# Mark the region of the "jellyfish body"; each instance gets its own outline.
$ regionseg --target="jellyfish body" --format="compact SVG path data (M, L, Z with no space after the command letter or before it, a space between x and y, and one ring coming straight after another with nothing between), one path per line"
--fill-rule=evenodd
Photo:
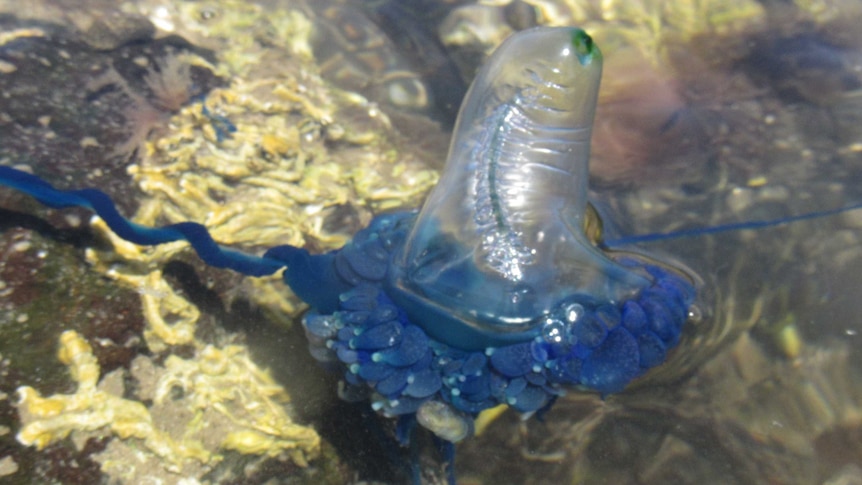
M449 442L469 436L471 418L483 410L503 403L527 414L549 406L564 389L575 388L610 393L622 390L631 380L664 361L667 353L677 344L696 294L692 279L683 272L636 255L603 249L585 234L590 136L602 66L601 54L588 35L577 28L538 28L512 35L488 61L473 84L462 107L445 172L421 210L380 215L340 250L316 256L293 246L274 247L258 258L218 246L203 226L189 222L158 228L143 227L123 219L107 196L97 190L59 191L35 176L0 166L0 181L54 207L81 206L95 210L121 238L147 245L187 239L206 263L258 277L285 268L284 281L312 308L302 320L314 358L342 366L346 397L370 399L375 409L389 416L419 416L419 422Z
M664 361L667 352L676 345L696 294L691 277L631 255L602 250L585 235L590 136L602 67L601 53L584 31L573 28L538 28L514 35L497 50L477 76L461 108L444 174L420 211L379 216L339 252L316 256L292 247L274 248L268 255L286 262L286 283L314 309L303 319L313 355L322 360L343 363L349 395L369 396L376 409L388 415L429 414L442 402L469 416L502 403L526 413L546 407L565 388L575 387L610 393L623 389L631 380Z

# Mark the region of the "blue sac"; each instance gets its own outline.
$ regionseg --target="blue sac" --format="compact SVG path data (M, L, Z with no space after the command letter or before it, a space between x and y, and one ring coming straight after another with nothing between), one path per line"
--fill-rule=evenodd
M201 224L187 222L153 229L123 219L107 196L98 190L59 191L35 176L7 167L0 167L0 183L29 194L51 207L83 206L95 210L120 237L144 246L186 239L207 264L258 277L284 269L284 281L312 308L302 320L313 357L339 367L343 373L343 398L367 399L383 415L414 419L443 439L454 443L471 434L473 418L481 411L504 403L525 414L545 409L566 389L590 390L605 394L620 391L631 381L662 362L678 342L696 296L695 279L683 271L638 254L607 249L584 230L597 220L587 201L591 132L602 68L602 54L585 32L575 28L537 28L513 35L488 60L471 87L460 111L444 174L421 210L380 215L340 250L316 256L298 247L278 246L257 257L220 247Z
M342 363L348 395L369 396L375 408L387 415L425 414L442 403L463 414L465 420L483 410L504 403L523 413L541 410L566 388L589 389L605 394L622 390L630 381L663 361L677 343L696 295L694 279L679 270L636 255L603 249L584 232L590 220L587 201L590 139L602 68L602 54L585 32L575 28L538 28L513 35L492 55L475 80L461 108L444 173L420 211L379 216L340 251L315 257L298 248L279 248L272 255L287 263L286 281L297 294L315 308L303 320L313 353L319 360ZM445 432L451 442L460 438Z

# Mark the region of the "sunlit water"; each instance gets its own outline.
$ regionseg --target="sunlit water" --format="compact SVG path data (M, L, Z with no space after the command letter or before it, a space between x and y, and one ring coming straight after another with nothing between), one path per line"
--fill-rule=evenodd
M852 205L862 200L862 123L862 38L852 29L861 12L848 1L825 9L752 2L717 3L611 2L514 2L506 7L479 6L464 2L391 2L335 2L302 7L326 35L314 46L324 72L333 82L367 96L394 117L429 118L447 128L452 122L454 100L470 80L473 66L513 29L537 24L580 25L589 31L603 49L607 61L594 137L592 168L593 201L604 218L607 239L712 226L734 222L773 219ZM485 432L458 446L457 471L460 483L843 483L862 479L860 357L859 353L862 215L858 211L775 227L687 237L626 247L667 255L690 269L701 281L700 313L669 362L616 396L605 399L573 391L540 420L521 421L511 412L494 421ZM360 480L405 478L388 457L366 457L353 446L341 449ZM380 430L353 425L335 443L373 438ZM427 480L443 480L433 452L422 459ZM429 150L441 158L445 156L445 137L437 137ZM410 143L429 144L422 133L404 131ZM381 27L387 22L401 22L413 32ZM262 2L268 9L286 9L294 3ZM324 425L328 433L339 434L339 425ZM291 365L314 365L306 359ZM348 63L358 72L341 69Z

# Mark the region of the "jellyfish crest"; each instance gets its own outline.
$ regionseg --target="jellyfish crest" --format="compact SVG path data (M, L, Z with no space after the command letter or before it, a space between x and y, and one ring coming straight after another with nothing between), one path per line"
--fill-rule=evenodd
M536 319L573 294L614 302L649 284L647 279L615 263L589 242L582 229L587 200L590 138L602 68L602 55L586 33L577 28L544 28L520 33L506 41L487 62L472 85L460 112L444 174L424 205L396 263L395 290L411 293L413 297L443 305L465 322L497 331L523 331L535 325Z

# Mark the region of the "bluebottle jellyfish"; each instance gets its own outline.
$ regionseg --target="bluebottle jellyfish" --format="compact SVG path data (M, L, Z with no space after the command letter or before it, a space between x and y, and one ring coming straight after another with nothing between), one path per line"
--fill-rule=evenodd
M687 235L683 233L639 236L604 242L589 230L598 220L588 201L590 138L602 68L602 54L589 36L578 28L536 28L513 35L491 56L474 81L461 108L444 173L420 210L381 214L340 250L318 255L290 245L273 247L258 257L219 246L200 223L186 222L152 229L126 220L106 195L97 189L62 191L31 174L0 165L0 182L55 208L78 206L94 210L120 238L148 246L186 239L206 264L261 277L282 270L285 283L311 307L302 320L313 357L341 368L344 398L368 399L376 411L411 423L416 421L447 442L456 442L470 435L474 416L502 403L526 414L550 408L557 396L570 389L612 394L664 361L677 344L699 292L696 275L639 251L619 249L625 245ZM795 218L712 227L713 231L753 228L793 221ZM846 208L796 218L820 217Z

